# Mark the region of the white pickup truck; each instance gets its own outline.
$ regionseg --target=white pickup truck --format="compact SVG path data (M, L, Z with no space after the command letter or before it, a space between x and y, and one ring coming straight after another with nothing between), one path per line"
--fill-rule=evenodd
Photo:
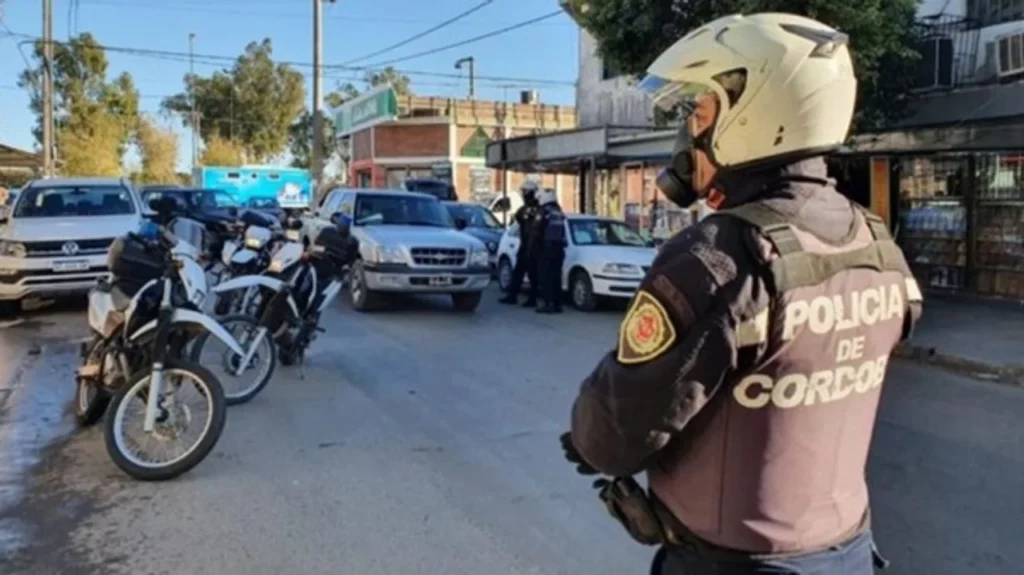
M443 204L431 195L401 190L340 189L330 192L315 212L304 219L302 242L308 245L325 226L332 225L330 217L339 211L350 217L352 236L360 242L360 256L351 269L349 288L353 309L366 311L384 304L384 296L388 293L421 294L447 294L458 311L475 311L490 280L490 254L484 242L457 229Z
M138 229L142 219L143 210L137 195L125 179L85 178L66 179L53 178L30 181L19 193L11 205L3 207L0 216L0 311L17 312L24 298L64 295L86 292L95 285L98 278L107 276L107 249L115 238Z

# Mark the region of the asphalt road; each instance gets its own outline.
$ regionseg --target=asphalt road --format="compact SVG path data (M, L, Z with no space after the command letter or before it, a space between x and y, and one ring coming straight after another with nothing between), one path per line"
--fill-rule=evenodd
M556 436L566 428L570 403L579 381L613 342L621 310L553 317L487 303L476 316L454 315L443 300L422 300L387 313L361 315L343 309L327 320L328 333L315 344L304 371L284 367L254 402L231 409L226 430L213 455L184 478L164 484L140 484L127 479L108 461L98 429L75 432L68 412L76 350L72 340L86 334L81 310L50 312L24 324L0 330L0 493L0 574L164 574L273 575L284 574L645 574L652 551L633 544L600 506L588 483L562 461ZM870 467L876 536L894 574L947 575L1024 573L1024 548L1017 537L1023 521L1024 392L914 365L896 363L890 373Z

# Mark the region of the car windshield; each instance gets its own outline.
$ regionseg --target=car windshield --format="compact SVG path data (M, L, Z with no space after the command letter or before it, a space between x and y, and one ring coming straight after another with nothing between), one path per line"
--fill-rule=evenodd
M273 198L251 198L249 201L249 207L256 209L275 209L279 207L277 200Z
M438 200L414 195L396 195L360 195L357 199L355 207L355 225L416 225L442 227L451 227L453 224L447 212Z
M46 218L90 216L126 215L135 213L135 207L129 190L123 187L114 185L84 185L80 186L34 186L22 191L15 206L14 218Z
M218 209L234 207L239 207L237 201L229 194L225 192L209 190L204 190L199 192L199 207L204 210L213 209Z
M570 230L572 238L574 244L582 246L597 245L627 246L646 247L647 243L643 238L624 223L612 220L590 219L575 219L570 221Z
M470 204L447 204L446 207L449 214L453 219L462 219L467 222L467 226L473 228L502 229L501 225L491 212L482 206Z

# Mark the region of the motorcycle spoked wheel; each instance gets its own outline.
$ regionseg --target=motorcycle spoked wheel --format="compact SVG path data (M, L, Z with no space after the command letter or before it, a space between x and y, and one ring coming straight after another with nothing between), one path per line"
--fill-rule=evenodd
M102 381L99 377L93 378L87 378L78 376L76 380L76 389L74 401L76 423L82 427L88 427L97 423L102 417L111 399L111 392L104 387ZM104 357L93 358L93 356L99 353L102 342L101 338L95 337L88 347L87 353L83 357L86 363L94 359L102 364Z
M260 393L269 382L275 372L276 366L277 349L270 333L266 332L259 343L257 351L262 361L269 362L262 377L249 386L236 393L233 389L229 392L225 391L226 405L235 405L247 403ZM231 315L217 320L233 336L232 325L243 324L249 329L255 330L259 327L259 323L249 315ZM195 363L200 364L204 347L206 343L213 340L209 332L203 331L193 340L190 353L190 360ZM227 368L231 369L240 358L232 353ZM243 371L243 378L248 371ZM244 347L253 343L247 342Z
M142 481L161 481L173 479L189 471L205 459L215 446L221 435L226 421L227 406L223 390L215 376L202 366L191 362L178 359L169 359L164 366L165 385L171 385L170 378L179 376L191 380L200 395L207 399L210 408L208 419L197 441L184 453L168 462L160 464L146 463L129 453L124 438L125 412L133 400L145 400L148 395L151 371L142 371L134 375L129 382L117 391L111 401L111 412L105 420L104 433L107 452L115 464L129 476ZM162 412L158 425L163 425L166 420L181 416ZM182 415L191 421L191 414L186 408Z

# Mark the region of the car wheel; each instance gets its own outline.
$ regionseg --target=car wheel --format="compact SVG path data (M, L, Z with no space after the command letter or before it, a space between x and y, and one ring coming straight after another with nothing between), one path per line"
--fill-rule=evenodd
M506 256L502 256L498 265L498 284L502 292L507 293L511 287L513 271L510 259Z
M349 275L349 291L352 308L359 312L370 311L379 304L379 296L366 288L365 271L361 260L357 260L352 266Z
M471 292L469 293L455 293L451 295L453 306L457 311L464 312L475 312L482 300L482 292Z
M572 273L570 285L571 296L574 307L582 311L592 311L597 308L598 300L595 294L594 295L592 282L587 272L581 269L577 269Z

